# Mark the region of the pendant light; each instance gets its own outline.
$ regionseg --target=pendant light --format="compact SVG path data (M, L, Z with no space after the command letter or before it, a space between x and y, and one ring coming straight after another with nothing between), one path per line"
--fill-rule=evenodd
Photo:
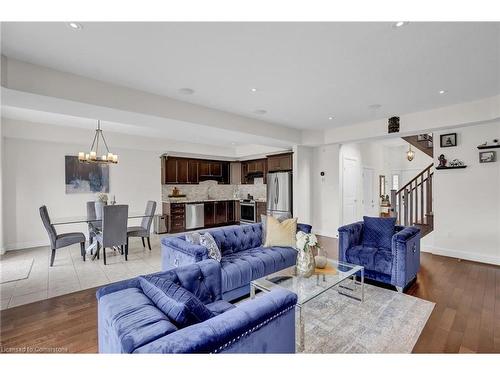
M411 148L411 145L409 145L409 149L406 154L407 154L407 160L411 162L414 159L415 153Z
M114 154L110 152L103 133L101 129L100 119L97 122L97 127L89 153L81 152L78 153L78 159L80 162L89 163L112 164L118 164L118 155ZM100 156L99 151L99 143L101 139L107 151Z

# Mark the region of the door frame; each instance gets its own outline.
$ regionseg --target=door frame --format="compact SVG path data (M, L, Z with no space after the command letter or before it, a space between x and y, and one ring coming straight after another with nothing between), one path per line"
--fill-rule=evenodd
M343 156L342 159L342 167L340 172L342 177L341 180L340 196L341 209L340 216L341 220L340 224L345 226L344 217L344 175L345 161L348 160L353 161L357 164L357 168L359 169L361 168L360 164L359 159L354 157L348 156ZM356 187L356 197L355 201L356 205L356 217L359 212L359 208L358 199L359 190L357 186Z

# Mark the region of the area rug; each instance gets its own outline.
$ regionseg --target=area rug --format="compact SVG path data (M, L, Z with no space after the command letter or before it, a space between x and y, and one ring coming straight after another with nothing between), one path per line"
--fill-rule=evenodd
M303 312L305 320L305 353L411 353L434 307L434 303L393 291L370 285L365 285L365 299L362 303L354 299L341 295L335 290L331 290L306 304Z
M27 259L17 260L0 260L0 284L2 284L24 279L28 278L32 268L34 261L33 257Z

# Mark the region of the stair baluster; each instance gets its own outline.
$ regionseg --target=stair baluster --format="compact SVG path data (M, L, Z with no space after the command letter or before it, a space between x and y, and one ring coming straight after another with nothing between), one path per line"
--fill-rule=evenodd
M397 219L398 224L406 226L410 226L414 225L421 228L422 236L424 236L433 230L432 192L433 164L431 164L400 189L396 192L391 192L391 199L393 202L393 214Z

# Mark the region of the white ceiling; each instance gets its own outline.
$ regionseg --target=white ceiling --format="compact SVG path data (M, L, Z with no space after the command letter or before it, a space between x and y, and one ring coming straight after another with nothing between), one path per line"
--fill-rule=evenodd
M4 23L2 27L2 53L7 56L48 67L244 115L303 129L323 129L458 103L500 94L500 23L411 23L401 28L393 28L391 23L103 23L82 22L82 31L71 31L64 23ZM195 93L189 96L180 94L178 90L186 87L194 89ZM254 114L257 109L267 109L266 115ZM381 104L381 109L369 109L371 104ZM440 88L448 91L445 95L439 95ZM250 92L253 87L259 88L257 92ZM327 120L330 115L335 116L334 120Z

